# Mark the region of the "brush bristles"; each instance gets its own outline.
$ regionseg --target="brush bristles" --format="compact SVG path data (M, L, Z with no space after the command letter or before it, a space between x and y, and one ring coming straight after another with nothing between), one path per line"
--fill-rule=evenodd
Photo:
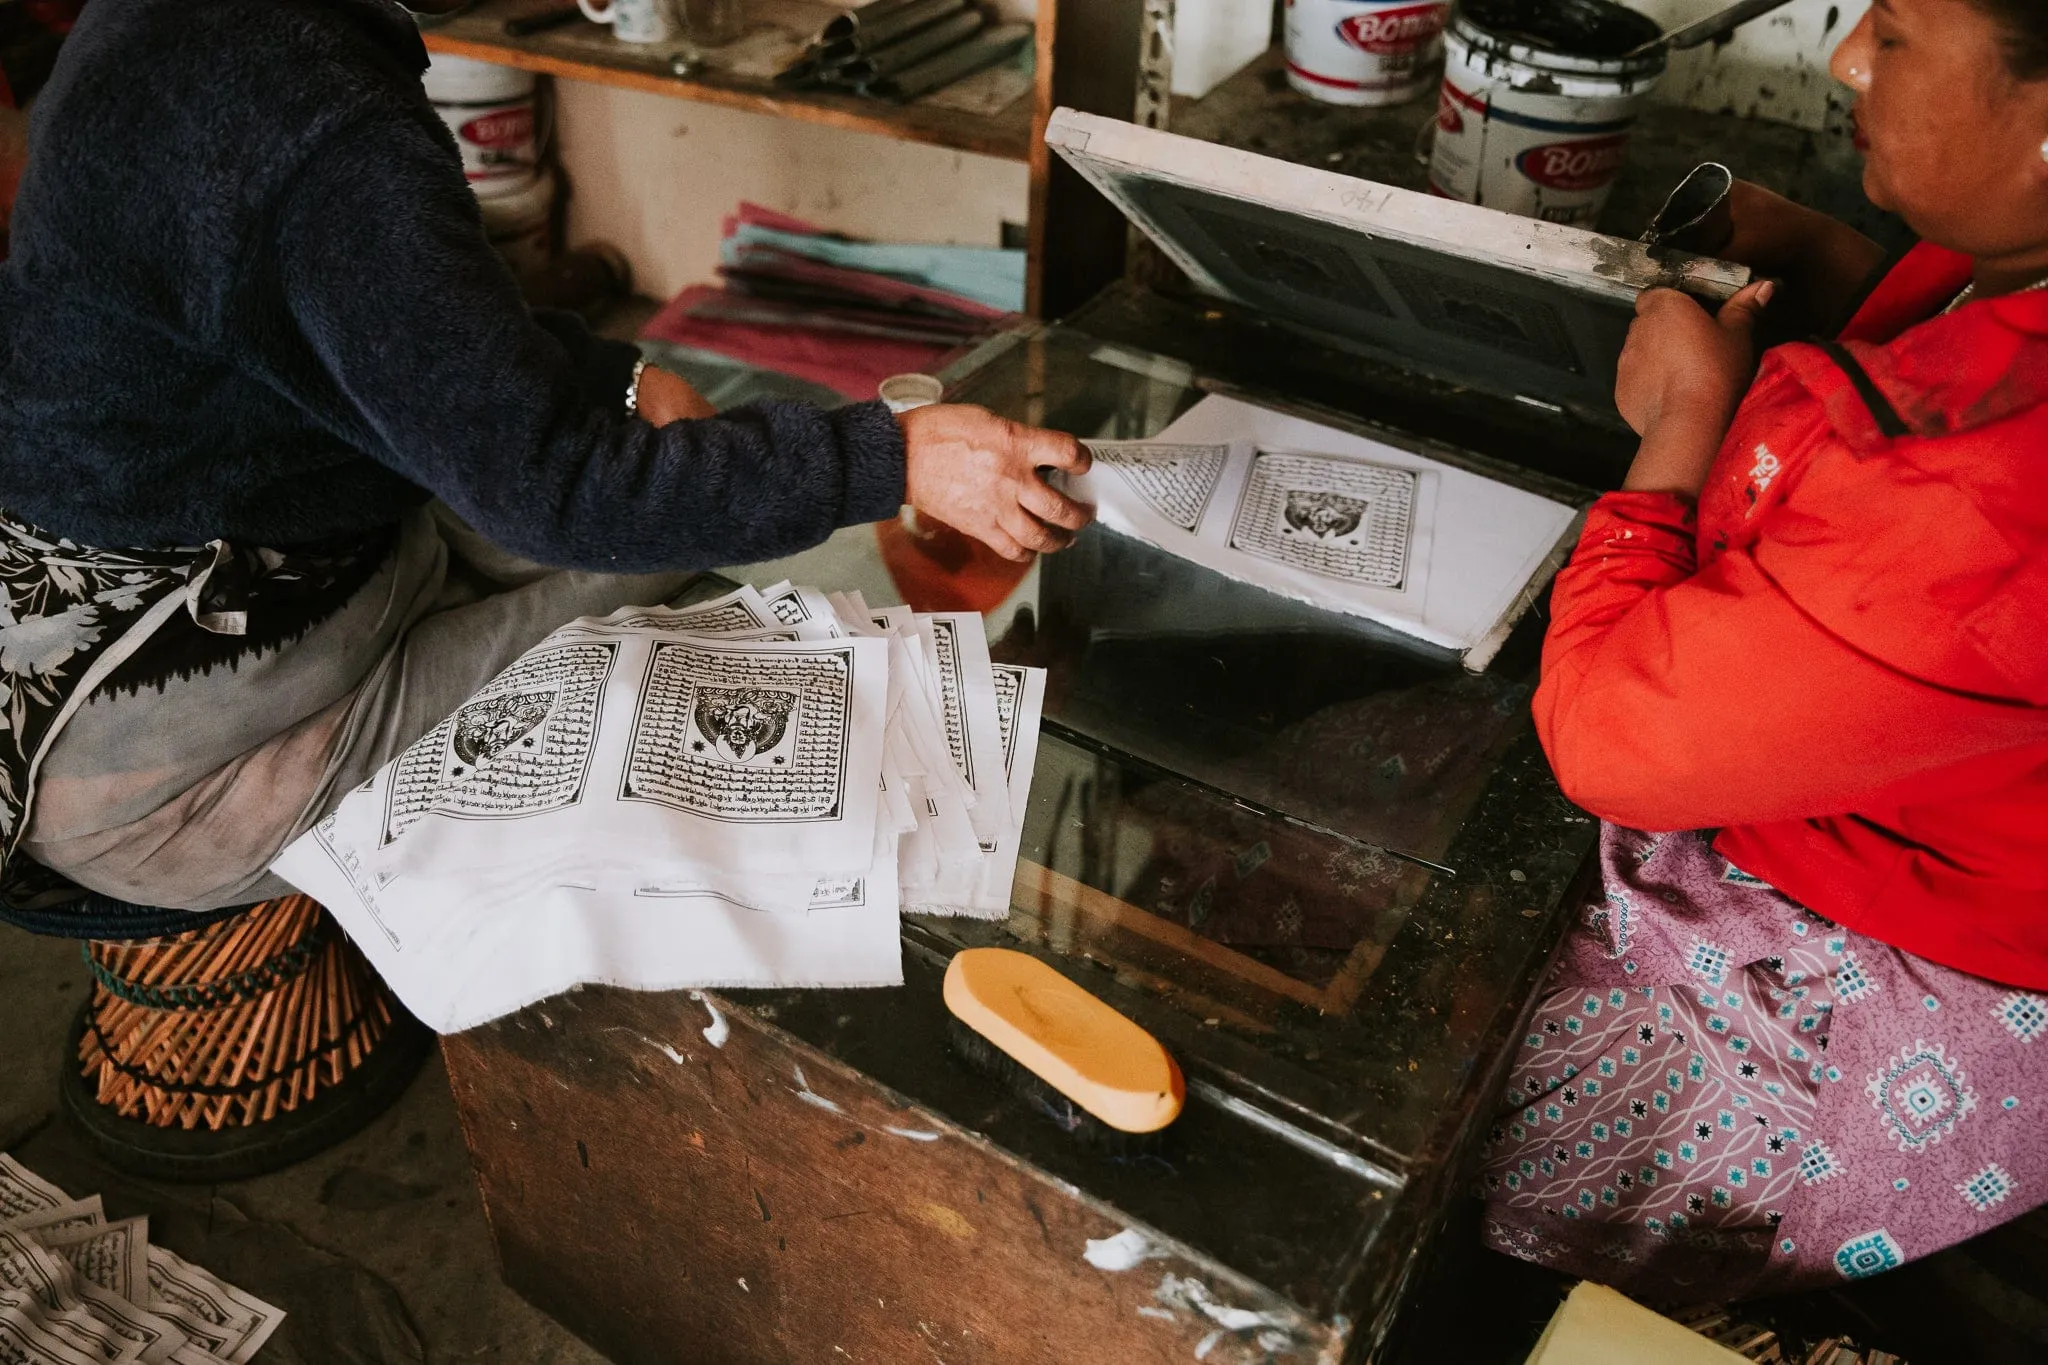
M947 1021L948 1041L955 1053L975 1069L999 1081L1072 1138L1082 1148L1118 1158L1148 1155L1158 1152L1164 1144L1166 1129L1150 1133L1133 1133L1114 1128L1089 1113L949 1011Z

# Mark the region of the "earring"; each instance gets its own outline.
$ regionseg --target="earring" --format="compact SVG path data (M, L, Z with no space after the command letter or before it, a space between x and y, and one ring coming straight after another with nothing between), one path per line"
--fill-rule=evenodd
M2041 146L2040 151L2044 162L2048 162L2048 140L2044 140Z

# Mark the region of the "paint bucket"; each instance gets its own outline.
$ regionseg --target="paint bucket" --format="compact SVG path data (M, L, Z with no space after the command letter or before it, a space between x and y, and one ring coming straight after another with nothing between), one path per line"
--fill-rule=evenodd
M546 267L553 257L554 221L557 181L552 171L544 169L525 184L505 193L478 199L486 234L491 244L519 279L527 279Z
M530 188L539 158L537 118L537 78L533 73L439 53L433 54L422 82L429 99L456 139L470 186L480 198L524 192Z
M1286 0L1285 42L1289 84L1296 90L1324 102L1347 105L1383 105L1404 102L1424 92L1432 83L1449 3L1445 0Z
M1606 0L1464 0L1445 35L1446 60L1430 169L1430 188L1441 195L1529 217L1589 228L1594 225L1625 160L1629 131L1666 65L1662 47L1634 57L1625 54L1662 33L1654 20Z

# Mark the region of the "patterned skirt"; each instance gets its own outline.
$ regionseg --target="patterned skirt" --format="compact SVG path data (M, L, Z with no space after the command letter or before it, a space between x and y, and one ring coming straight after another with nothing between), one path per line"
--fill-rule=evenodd
M2048 1200L2048 999L1939 966L1831 924L1713 853L1706 833L1650 835L1609 826L1603 830L1604 895L1588 904L1522 1043L1503 1110L1493 1124L1482 1173L1487 1241L1497 1249L1664 1304L1736 1299L1870 1276L1981 1233Z

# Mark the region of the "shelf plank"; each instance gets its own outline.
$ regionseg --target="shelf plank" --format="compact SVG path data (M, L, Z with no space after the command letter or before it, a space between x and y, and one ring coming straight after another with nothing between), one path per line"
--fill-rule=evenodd
M575 80L717 105L900 140L933 145L1021 162L1027 160L1031 136L1031 49L1011 62L970 77L905 106L838 92L789 90L773 84L769 76L788 62L838 8L805 0L749 0L749 31L726 47L705 49L690 76L676 77L671 66L676 55L693 52L684 43L642 44L620 42L603 27L579 19L561 27L515 38L504 33L505 19L537 8L532 0L488 0L422 30L428 50Z

